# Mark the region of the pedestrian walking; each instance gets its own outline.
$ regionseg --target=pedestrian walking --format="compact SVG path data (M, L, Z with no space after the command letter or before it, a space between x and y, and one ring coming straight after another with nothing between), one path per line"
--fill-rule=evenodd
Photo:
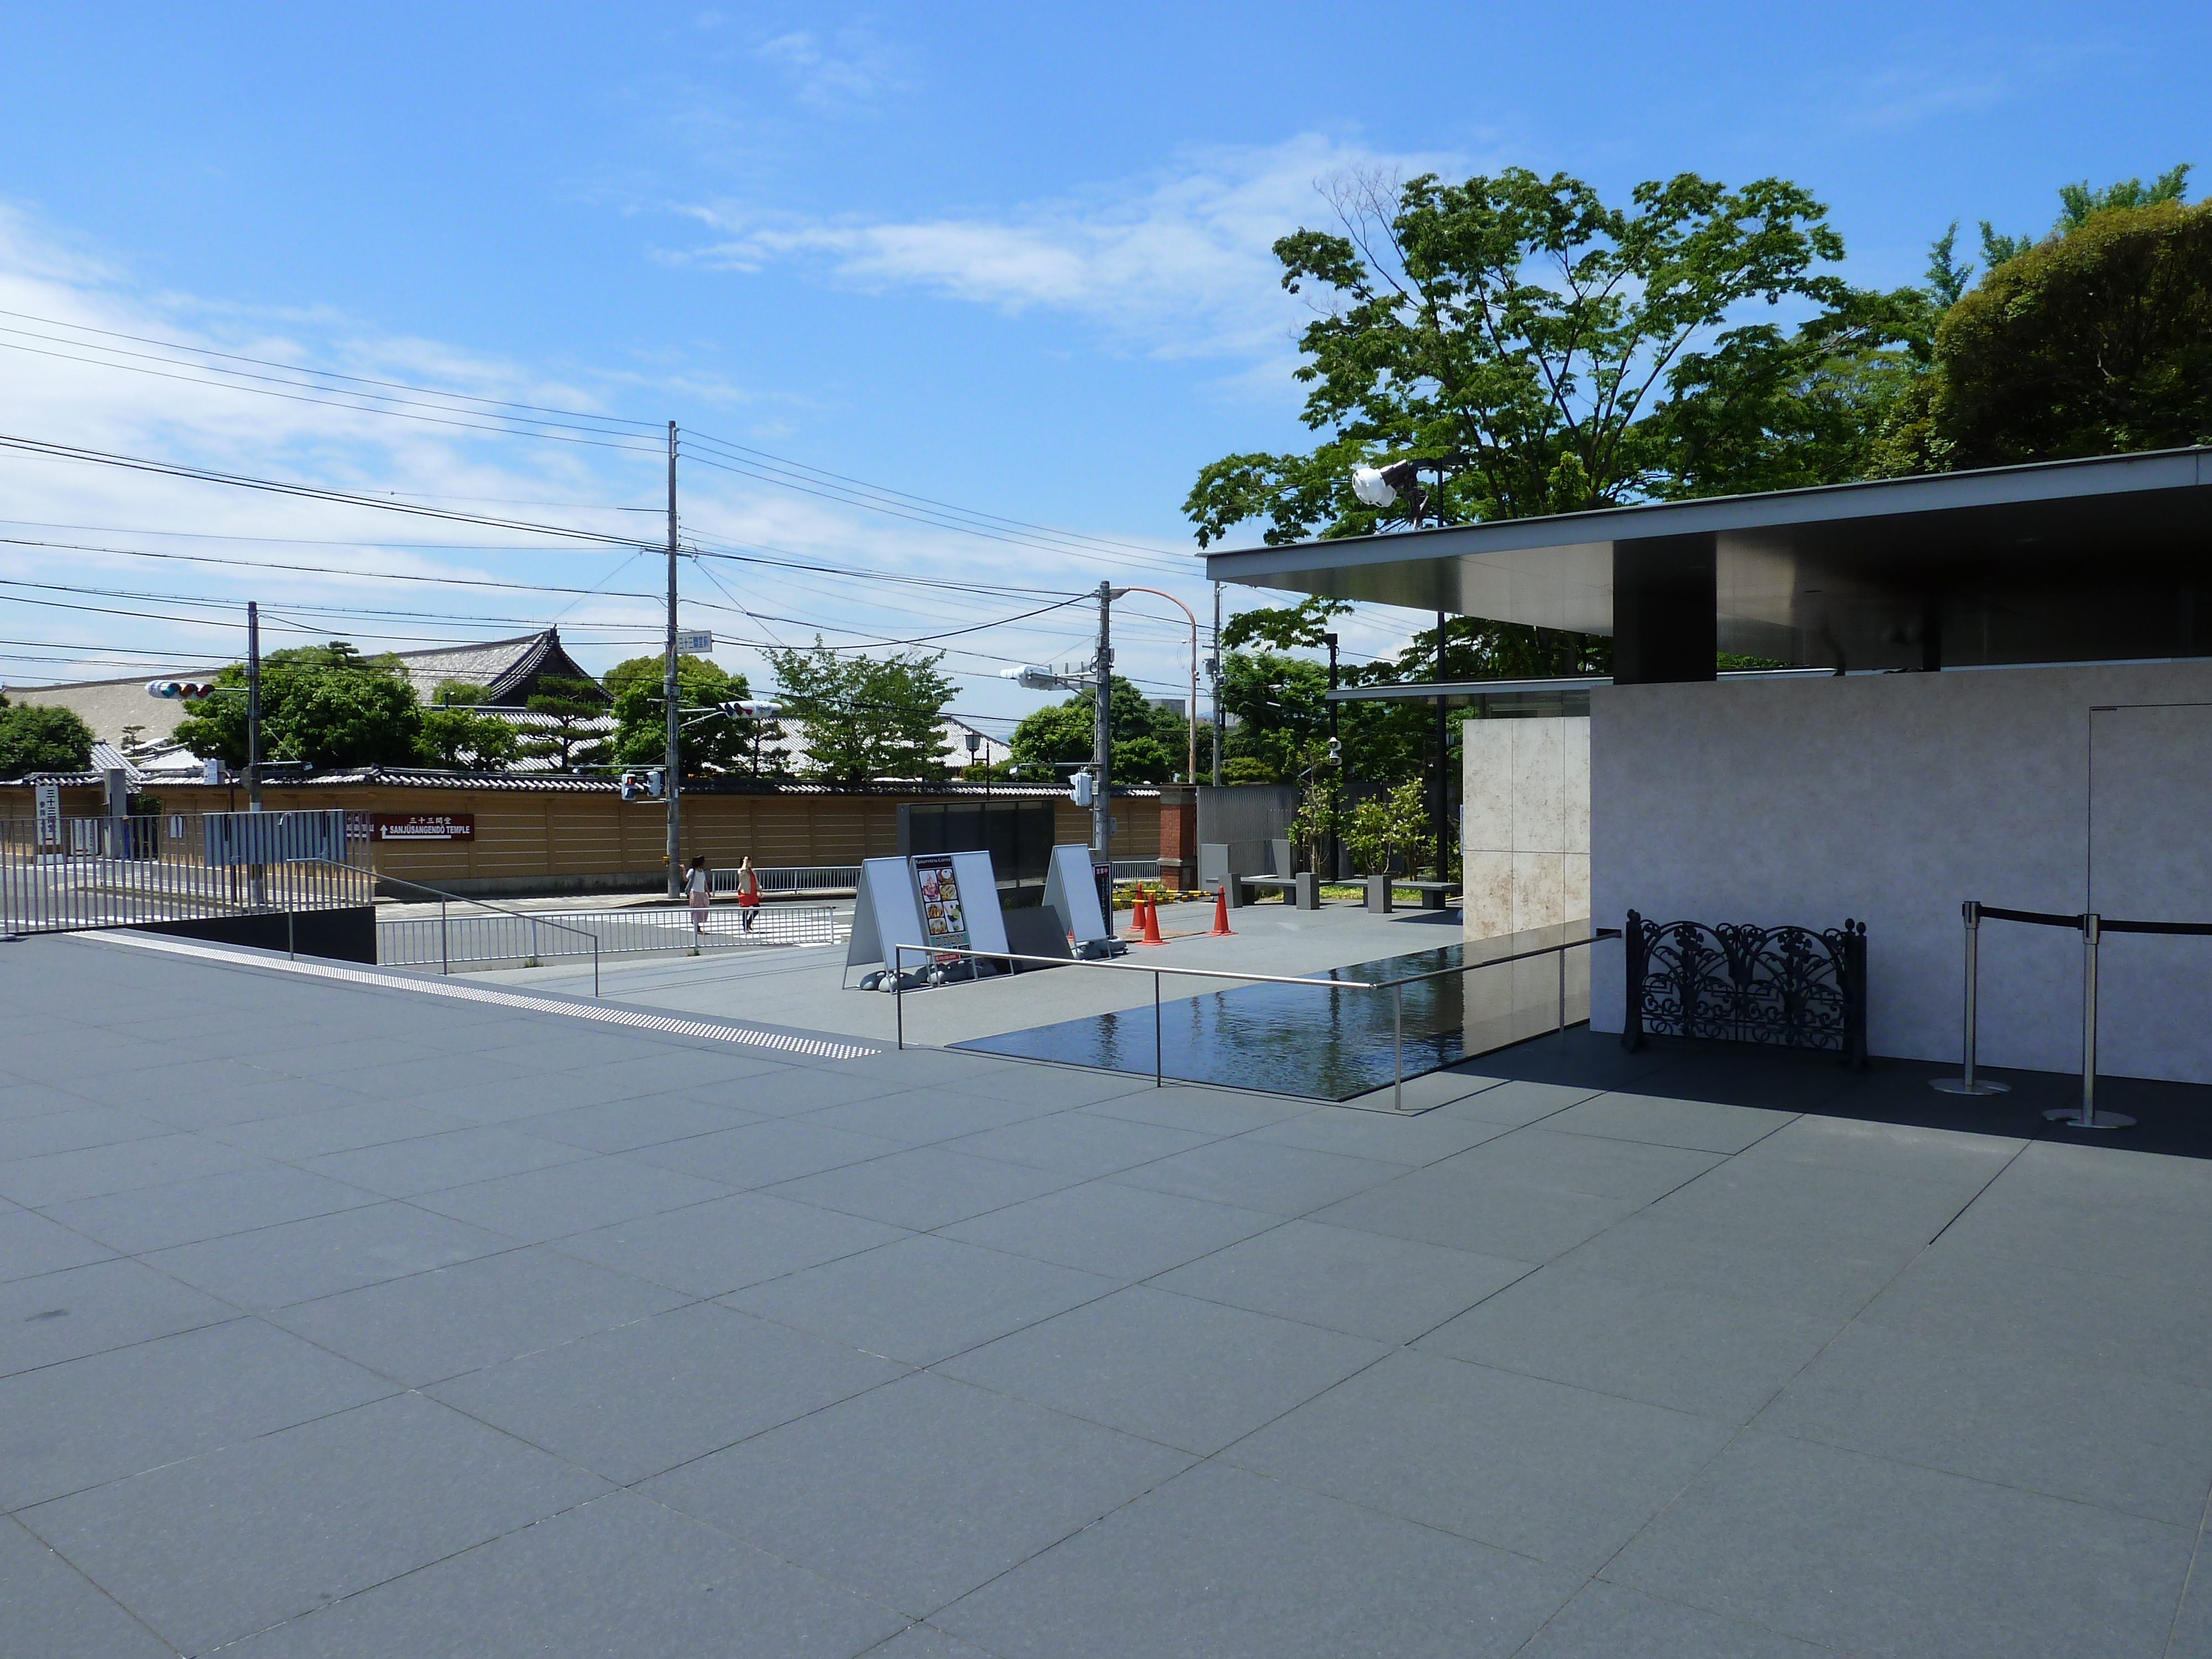
M684 890L695 932L693 953L696 954L702 939L711 898L709 877L704 856L698 856L692 860L685 878Z
M752 931L761 902L761 885L748 854L743 857L737 876L736 902L738 906L742 928L747 934Z

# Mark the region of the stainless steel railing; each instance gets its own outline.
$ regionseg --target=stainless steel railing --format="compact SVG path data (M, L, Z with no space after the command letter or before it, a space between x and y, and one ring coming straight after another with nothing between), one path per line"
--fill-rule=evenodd
M751 925L746 926L747 910L726 904L711 908L702 927L696 930L688 910L680 908L639 906L612 910L560 912L562 921L589 933L605 953L631 954L699 948L726 949L755 946L823 945L836 942L835 907L828 905L775 904L750 909ZM378 920L379 962L392 965L514 963L533 965L550 958L582 955L582 949L556 937L549 941L523 922L543 920L537 913L504 911L492 915Z
M378 884L397 886L429 894L439 900L441 909L439 922L441 949L439 959L441 973L450 974L453 958L451 950L450 910L453 904L464 904L516 919L537 927L544 927L589 939L593 966L593 997L600 995L600 952L597 935L544 916L510 910L468 896L456 895L432 886L378 872L374 878Z
M1394 998L1394 1057L1393 1109L1403 1111L1403 1021L1405 986L1553 955L1559 962L1557 1030L1564 1034L1566 1024L1565 952L1622 936L1619 929L1601 928L1585 937L1486 959L1378 981L1250 974L1234 971L1160 966L1111 960L1080 959L926 945L893 945L889 969L893 981L896 1047L903 1048L903 995L906 986L900 963L908 953L926 959L964 958L992 963L1028 963L1055 968L1079 968L1152 975L1154 997L1155 1087L1164 1086L1161 981L1166 975L1259 984L1299 985L1328 991L1391 992Z

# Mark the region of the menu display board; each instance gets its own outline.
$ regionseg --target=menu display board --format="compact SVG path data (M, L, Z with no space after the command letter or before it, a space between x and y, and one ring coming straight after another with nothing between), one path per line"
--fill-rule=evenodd
M917 855L913 861L921 899L926 944L945 951L971 949L970 931L952 854Z

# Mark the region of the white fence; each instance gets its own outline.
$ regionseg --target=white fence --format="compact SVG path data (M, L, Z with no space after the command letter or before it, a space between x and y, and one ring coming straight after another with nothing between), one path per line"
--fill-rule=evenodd
M385 965L442 967L498 963L525 965L592 955L594 939L602 955L701 950L726 951L759 946L823 945L836 942L835 910L831 906L780 904L753 909L751 927L745 926L746 911L732 904L713 907L697 935L687 908L645 907L605 911L553 911L539 915L513 912L380 920L377 923L379 963Z
M771 868L757 867L754 872L763 894L825 893L857 893L861 868L857 865L836 866L792 866ZM734 894L738 890L739 870L733 868L710 870L710 891L718 894Z

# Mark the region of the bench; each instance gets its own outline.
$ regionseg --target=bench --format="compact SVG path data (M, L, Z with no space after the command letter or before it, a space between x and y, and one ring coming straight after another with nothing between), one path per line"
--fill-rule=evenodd
M1316 910L1320 908L1317 875L1308 871L1288 875L1233 875L1227 878L1231 886L1230 899L1231 908L1240 908L1249 902L1248 891L1261 890L1284 890L1290 903L1298 909Z
M1409 888L1418 891L1423 910L1443 910L1449 896L1461 892L1462 884L1458 882L1415 879L1370 874L1366 878L1366 908L1372 912L1388 914L1394 908L1393 888Z

